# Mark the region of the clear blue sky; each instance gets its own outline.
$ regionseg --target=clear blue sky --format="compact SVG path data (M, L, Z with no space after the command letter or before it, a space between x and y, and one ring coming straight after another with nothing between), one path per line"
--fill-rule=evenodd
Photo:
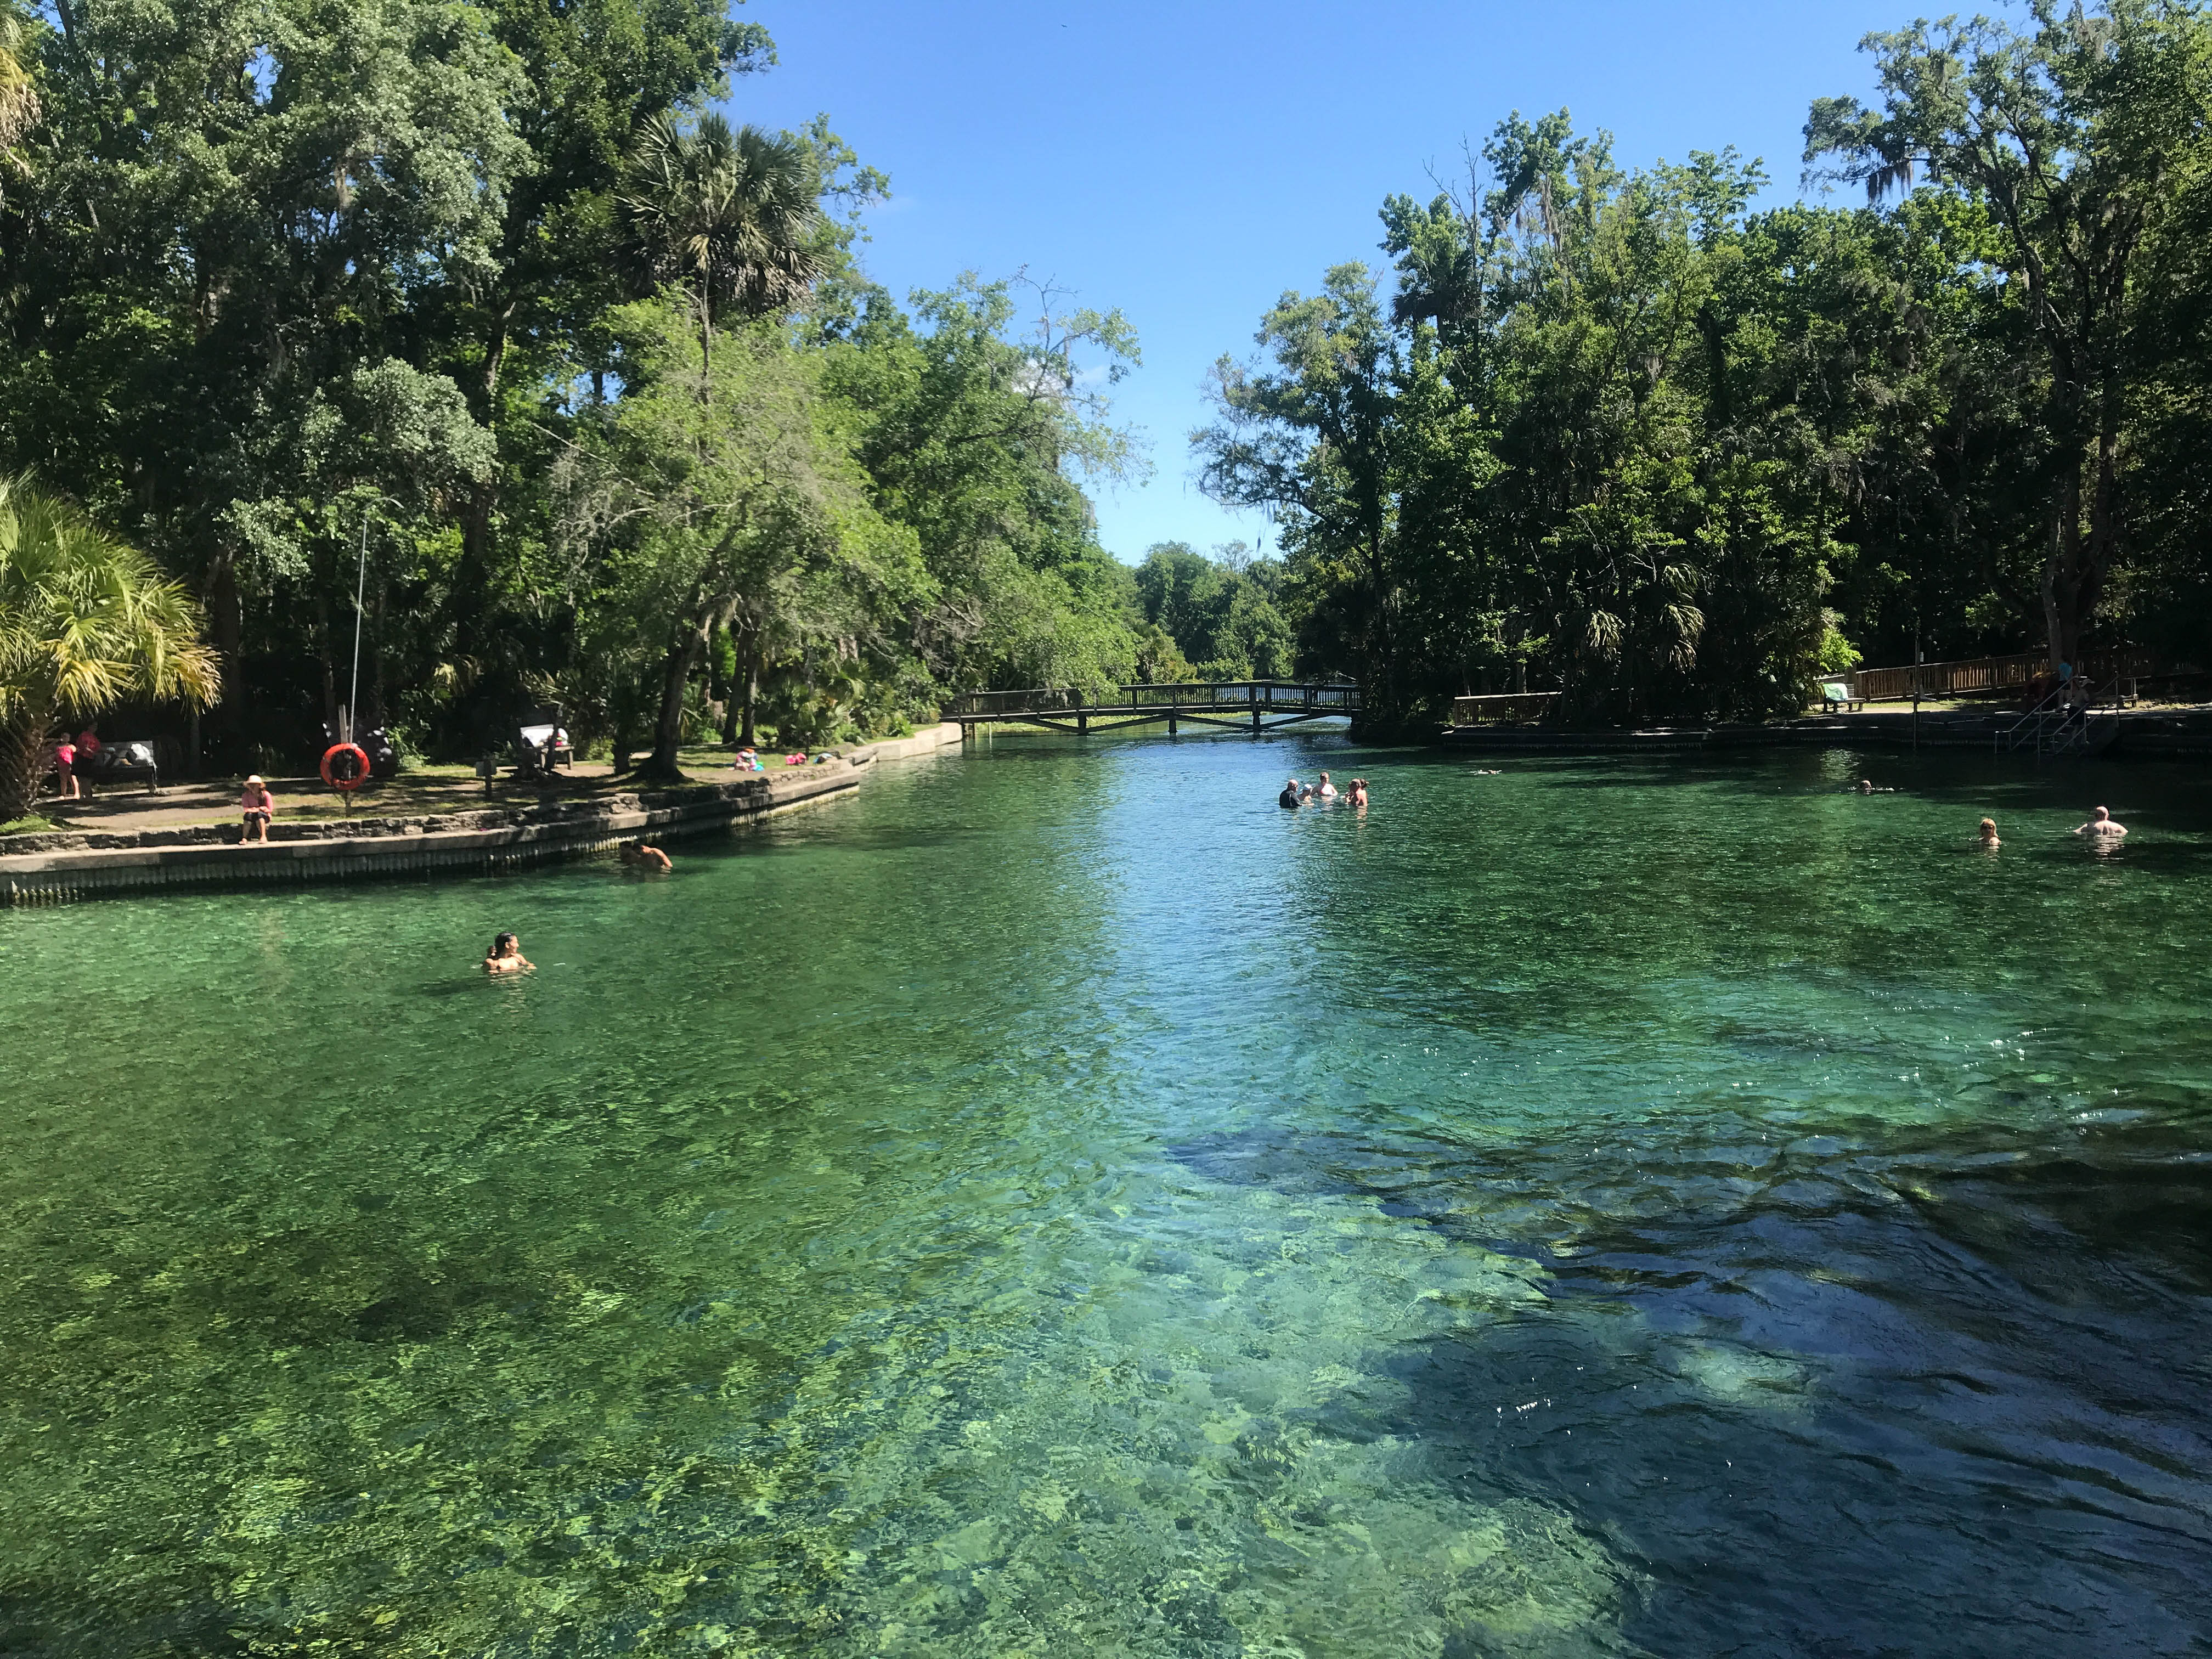
M1508 112L1571 108L1579 128L1609 128L1626 167L1729 145L1766 160L1772 204L1796 198L1802 120L1814 95L1870 89L1860 37L1915 16L1911 0L1556 0L1555 4L1250 2L900 5L878 0L751 0L738 15L767 26L778 41L779 66L738 83L728 107L738 118L793 127L823 112L866 161L890 174L895 200L872 215L864 258L871 275L896 293L945 283L964 269L1001 276L1023 268L1131 318L1144 362L1116 391L1115 419L1143 429L1154 471L1143 487L1093 487L1105 546L1132 562L1153 541L1256 540L1264 524L1213 507L1191 484L1187 432L1207 417L1200 383L1221 352L1248 356L1259 316L1285 289L1313 289L1327 265L1358 258L1379 265L1377 207L1389 191L1430 195L1429 170L1464 181L1462 152Z

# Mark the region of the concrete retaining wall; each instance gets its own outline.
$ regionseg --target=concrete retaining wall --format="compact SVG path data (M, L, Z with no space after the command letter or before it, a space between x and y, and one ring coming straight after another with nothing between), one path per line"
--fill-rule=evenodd
M957 723L945 723L905 738L864 746L836 763L759 774L732 782L611 796L598 802L566 802L506 812L483 811L326 826L283 826L292 833L266 843L207 842L182 832L146 832L141 836L45 836L37 841L112 843L55 847L0 855L0 905L47 904L111 894L178 887L331 881L439 872L490 873L552 859L608 851L640 835L658 840L700 834L765 817L859 787L873 762L929 754L961 741ZM458 828L438 827L453 818L466 821Z
M1734 750L1798 745L1885 748L1950 748L1995 752L1996 738L2019 719L2018 714L1996 714L1951 710L1923 712L1916 726L1911 711L1887 709L1757 725L1723 725L1608 730L1503 725L1444 728L1437 739L1448 746L1482 750L1569 754ZM2119 714L2118 730L2100 740L2095 753L2124 757L2178 757L2212 753L2212 716L2191 712L2128 710ZM2033 759L2033 750L2012 751Z

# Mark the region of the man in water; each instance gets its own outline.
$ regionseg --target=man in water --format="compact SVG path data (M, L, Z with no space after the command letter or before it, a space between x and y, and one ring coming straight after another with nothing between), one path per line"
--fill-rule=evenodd
M2106 807L2100 805L2094 809L2091 819L2078 826L2072 833L2077 836L2087 835L2094 840L2115 841L2128 835L2126 827L2112 819Z
M1302 805L1301 786L1296 777L1289 779L1283 791L1279 796L1279 806L1295 810Z
M622 861L626 864L659 872L666 872L672 869L672 862L663 850L641 841L623 844L621 852Z

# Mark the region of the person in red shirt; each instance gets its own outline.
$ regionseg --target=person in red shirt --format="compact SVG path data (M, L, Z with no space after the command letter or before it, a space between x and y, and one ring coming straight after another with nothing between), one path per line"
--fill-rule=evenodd
M273 798L261 776L255 774L247 779L241 799L242 823L241 844L250 841L265 843L273 812Z

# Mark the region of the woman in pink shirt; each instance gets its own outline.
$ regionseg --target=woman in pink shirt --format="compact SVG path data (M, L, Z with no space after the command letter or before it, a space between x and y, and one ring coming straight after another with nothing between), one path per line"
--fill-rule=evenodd
M242 820L241 844L250 841L265 843L273 812L273 798L261 776L254 774L246 780L241 800Z

